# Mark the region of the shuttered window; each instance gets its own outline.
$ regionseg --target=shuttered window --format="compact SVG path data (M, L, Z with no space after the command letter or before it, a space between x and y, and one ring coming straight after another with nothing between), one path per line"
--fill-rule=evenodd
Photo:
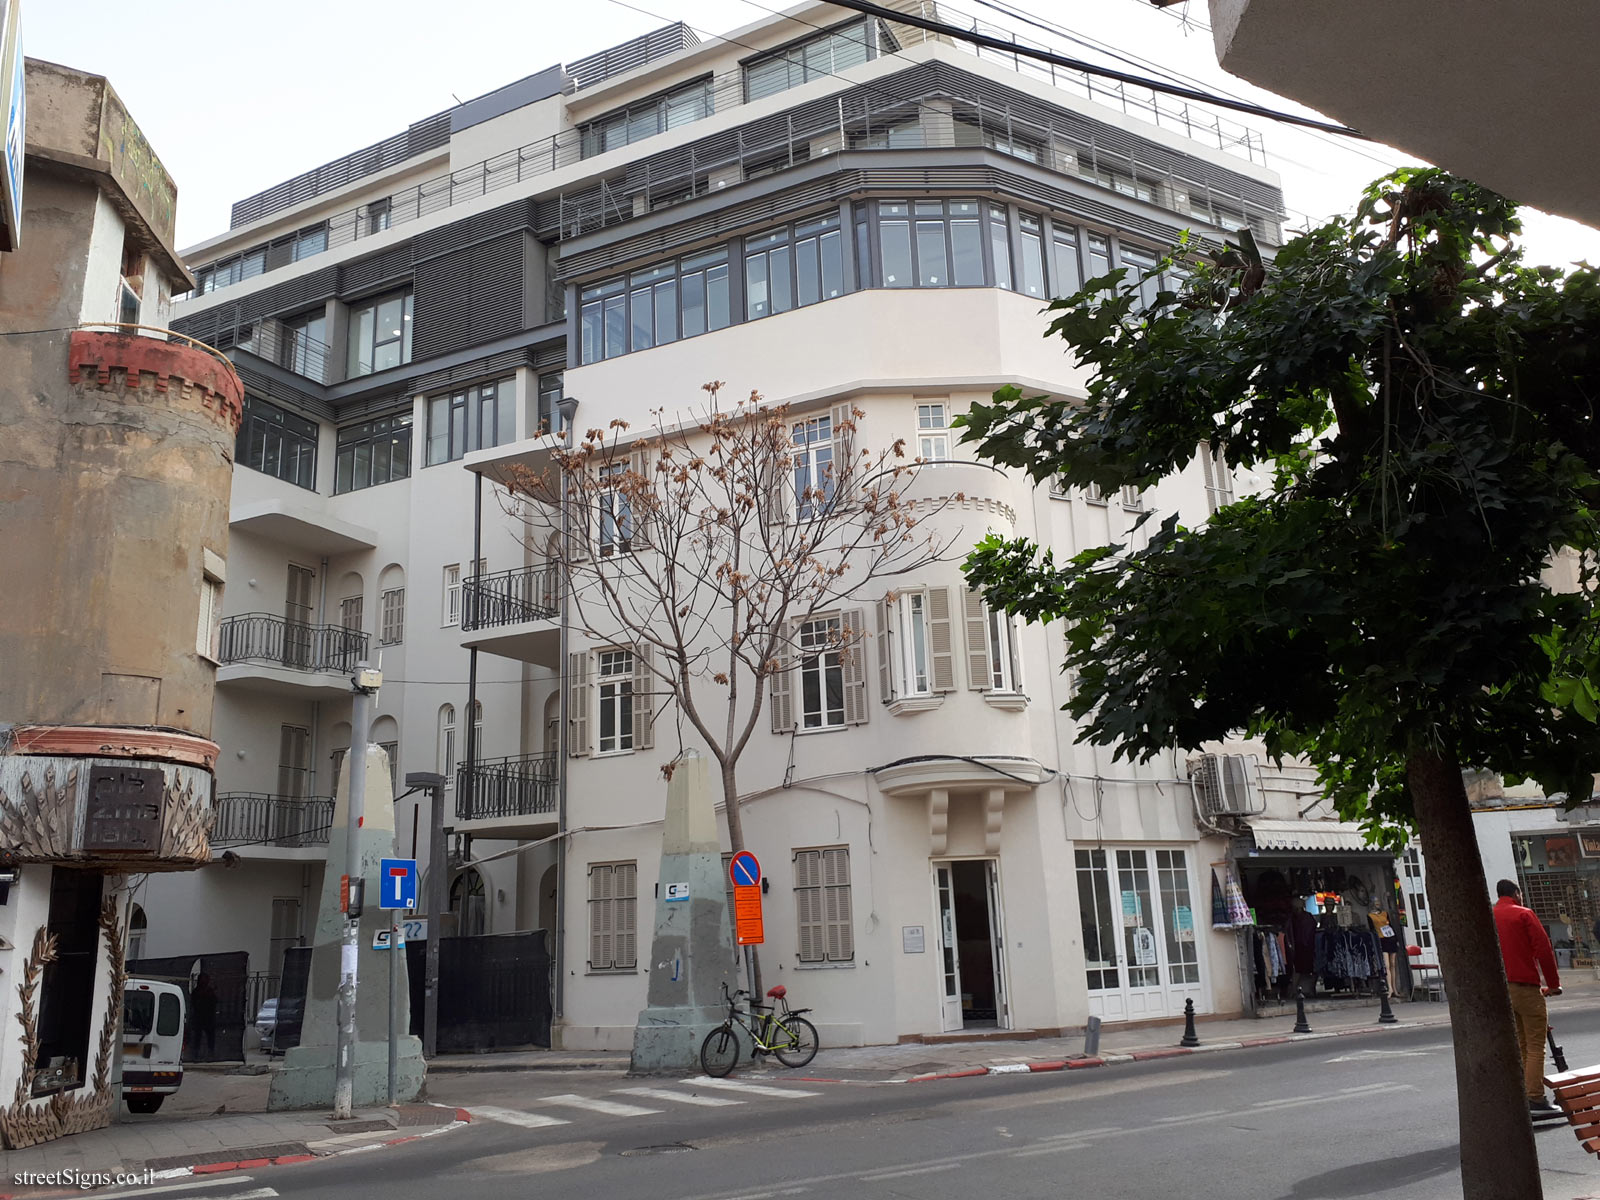
M799 962L853 962L854 947L848 846L797 850L793 853Z
M1211 446L1203 444L1198 451L1203 470L1209 512L1214 513L1233 502L1235 497L1233 476L1221 449L1213 450Z
M632 971L637 969L637 927L636 862L607 863L589 866L589 899L590 939L589 970L594 971Z
M954 690L954 653L949 587L905 592L885 599L880 612L879 633L880 679L886 704L897 697L932 696Z
M978 591L968 589L964 594L964 622L968 663L968 685L970 689L998 693L1020 694L1023 690L1022 665L1018 648L1015 619L1002 610L990 608Z
M384 645L391 645L401 643L404 637L404 606L405 588L386 589L381 595L381 611L380 642Z

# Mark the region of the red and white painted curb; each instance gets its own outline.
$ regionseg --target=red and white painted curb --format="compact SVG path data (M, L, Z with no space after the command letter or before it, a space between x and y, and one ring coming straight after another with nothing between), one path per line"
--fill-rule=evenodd
M374 1151L412 1142L458 1129L471 1122L471 1115L465 1108L454 1107L454 1120L430 1127L416 1133L396 1137L381 1141L320 1152L202 1164L167 1169L153 1173L152 1180L161 1181L197 1176L206 1176L244 1170L256 1170L271 1166L283 1166L330 1159L351 1154Z
M1196 1047L1160 1047L1119 1054L1113 1053L1062 1060L1011 1062L917 1075L894 1081L915 1083L993 1075L1022 1074L1091 1068L1125 1063L1149 1061L1203 1053L1244 1049L1383 1032L1408 1026L1379 1024L1330 1031L1282 1035L1202 1044Z

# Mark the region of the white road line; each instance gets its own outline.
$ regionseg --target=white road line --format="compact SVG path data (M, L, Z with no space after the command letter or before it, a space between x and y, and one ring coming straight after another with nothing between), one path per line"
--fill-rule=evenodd
M1079 1140L1109 1134L1121 1134L1132 1132L1128 1127L1118 1126L1109 1126L1086 1129L1076 1130L1053 1135L1048 1135L1038 1140L1045 1142L1052 1142L1062 1140Z
M687 1085L721 1089L755 1095L780 1098L791 1098L814 1097L822 1094L813 1091L767 1086L702 1076L680 1081Z
M889 1179L920 1175L956 1169L960 1167L961 1163L947 1163L937 1165L909 1168L900 1170L859 1175L858 1178L863 1182L875 1182Z
M280 1194L269 1186L238 1193L232 1193L225 1197L218 1197L217 1200L271 1200Z
M552 1104L595 1112L607 1115L632 1117L658 1114L661 1110L631 1105L573 1094L539 1097L536 1102L542 1105Z
M1073 1142L1053 1143L1049 1145L1032 1147L1015 1153L1012 1157L1030 1157L1041 1156L1060 1152L1088 1148L1089 1142Z
M162 1186L112 1192L95 1192L97 1200L118 1200L129 1197L148 1197L205 1187L214 1189L220 1185L217 1175L207 1175L200 1178L193 1178L185 1182ZM226 1182L228 1186L251 1182L253 1177L245 1176L229 1176Z
M673 1091L664 1088L634 1087L633 1088L613 1089L615 1093L640 1096L658 1100L702 1106L727 1106L744 1104L745 1101L713 1096L700 1096Z
M528 1128L536 1128L561 1125L570 1123L565 1119L539 1113L533 1113L499 1107L474 1105L468 1111L475 1117L483 1117L493 1121Z

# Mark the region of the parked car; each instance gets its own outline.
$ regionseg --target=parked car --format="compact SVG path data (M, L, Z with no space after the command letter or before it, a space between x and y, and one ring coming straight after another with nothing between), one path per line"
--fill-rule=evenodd
M124 1101L131 1113L156 1113L167 1095L176 1091L183 1081L181 1054L184 1042L185 990L175 983L130 977L124 984L123 1053L122 1077Z
M278 999L275 997L264 1000L255 1020L255 1027L260 1039L260 1048L263 1053L274 1054L274 1039L276 1030Z

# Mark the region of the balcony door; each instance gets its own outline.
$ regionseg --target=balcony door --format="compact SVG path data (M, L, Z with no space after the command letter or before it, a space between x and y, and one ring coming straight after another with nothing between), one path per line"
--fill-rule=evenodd
M301 669L310 669L312 656L312 624L314 612L312 593L315 571L310 568L290 563L288 567L285 609L285 627L283 643L283 661L286 666Z
M280 727L280 754L277 795L271 803L268 817L269 835L282 844L294 845L303 831L304 803L307 796L310 771L309 750L309 729L286 724Z

